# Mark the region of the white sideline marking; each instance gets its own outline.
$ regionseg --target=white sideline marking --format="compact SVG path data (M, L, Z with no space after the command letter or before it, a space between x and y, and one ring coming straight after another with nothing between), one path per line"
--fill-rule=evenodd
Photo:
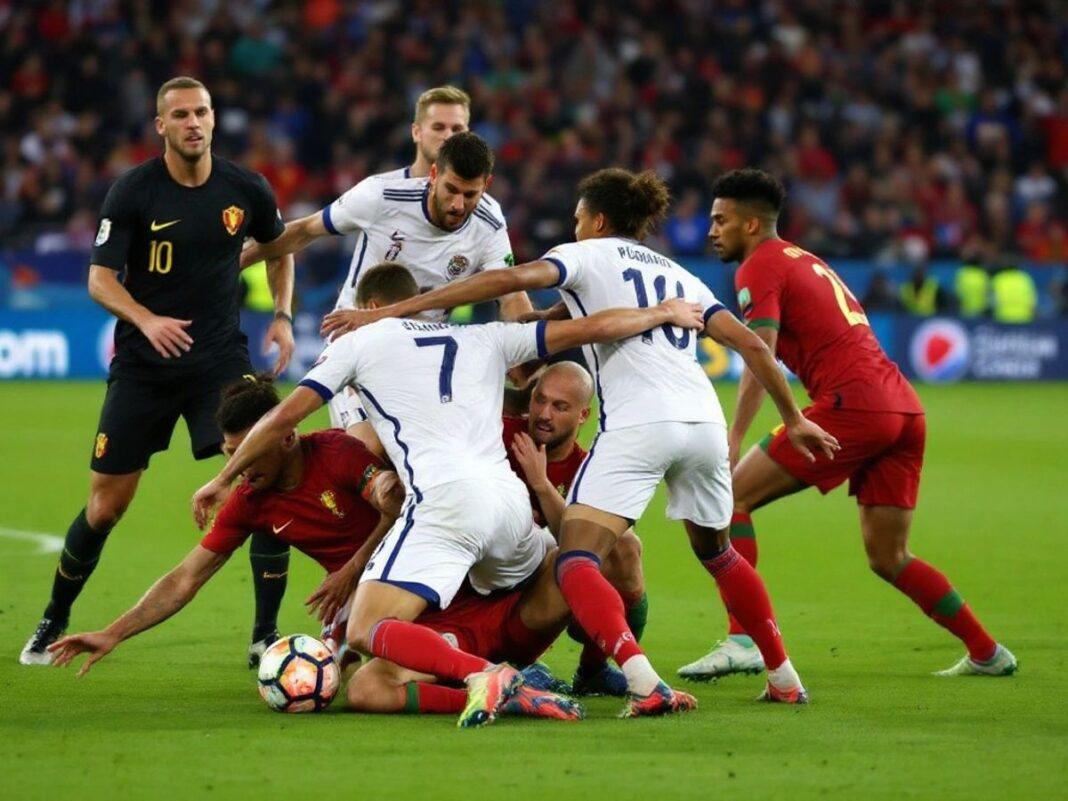
M64 538L51 534L18 530L0 527L0 537L36 543L38 547L36 553L43 554L59 553L62 549L64 544Z

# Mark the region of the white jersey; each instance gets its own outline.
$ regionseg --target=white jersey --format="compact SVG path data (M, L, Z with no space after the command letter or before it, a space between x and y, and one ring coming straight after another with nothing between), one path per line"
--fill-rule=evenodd
M450 281L472 275L483 270L503 268L514 264L506 223L499 204L485 193L468 220L456 231L446 231L431 222L428 209L428 178L404 178L405 169L366 178L323 209L323 222L328 231L337 235L359 232L349 271L340 292L336 308L354 309L357 288L363 271L384 261L398 261L411 271L421 291L434 289ZM435 310L419 317L439 321L445 318L445 311Z
M600 429L604 431L658 422L706 422L726 424L716 393L696 358L697 332L665 325L644 334L611 344L597 344L583 348L593 372L600 405ZM609 308L651 306L670 298L681 297L703 305L705 319L723 308L709 288L678 264L635 241L616 237L585 240L555 247L542 258L555 263L560 272L560 293L573 318L584 317Z
M461 479L517 478L509 466L502 440L502 410L505 373L510 367L545 355L545 323L494 323L460 326L409 319L385 319L344 335L330 343L300 384L318 392L326 401L347 386L355 387L370 422L409 491L419 500L426 488Z

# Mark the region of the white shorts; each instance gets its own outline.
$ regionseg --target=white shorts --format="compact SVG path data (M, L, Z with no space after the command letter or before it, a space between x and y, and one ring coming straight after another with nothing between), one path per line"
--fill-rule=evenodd
M436 486L424 491L421 502L410 498L404 512L370 559L360 581L375 580L393 584L423 597L434 606L443 609L449 605L465 579L481 594L514 587L535 573L555 543L552 538L533 525L529 496L525 487L516 477L492 478L482 481L462 480Z
M719 529L729 526L733 505L726 427L716 423L659 422L603 432L598 435L577 474L568 497L568 504L579 503L632 520L640 519L662 478L666 480L668 499L667 516L676 520L689 520L702 526Z
M328 402L328 408L331 427L344 430L367 419L358 395L351 387L345 387Z

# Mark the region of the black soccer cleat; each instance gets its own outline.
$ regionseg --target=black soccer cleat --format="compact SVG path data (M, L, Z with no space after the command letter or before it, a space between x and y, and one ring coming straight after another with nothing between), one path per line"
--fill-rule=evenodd
M29 639L20 653L19 662L24 665L35 665L46 666L51 665L54 656L47 650L48 646L55 642L65 633L66 623L46 617L40 620L33 634Z
M248 669L255 669L259 666L262 656L269 647L281 637L279 631L275 629L264 637L251 643L247 651L248 665Z

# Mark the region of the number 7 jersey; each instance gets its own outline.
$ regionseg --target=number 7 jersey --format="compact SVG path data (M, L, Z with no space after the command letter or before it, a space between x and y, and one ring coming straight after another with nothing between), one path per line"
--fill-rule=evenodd
M915 391L880 346L858 301L837 275L822 260L785 240L771 239L762 243L741 265L734 276L739 306L750 329L768 326L778 330L777 356L799 377L813 402L822 401L841 409L909 413L924 412Z

